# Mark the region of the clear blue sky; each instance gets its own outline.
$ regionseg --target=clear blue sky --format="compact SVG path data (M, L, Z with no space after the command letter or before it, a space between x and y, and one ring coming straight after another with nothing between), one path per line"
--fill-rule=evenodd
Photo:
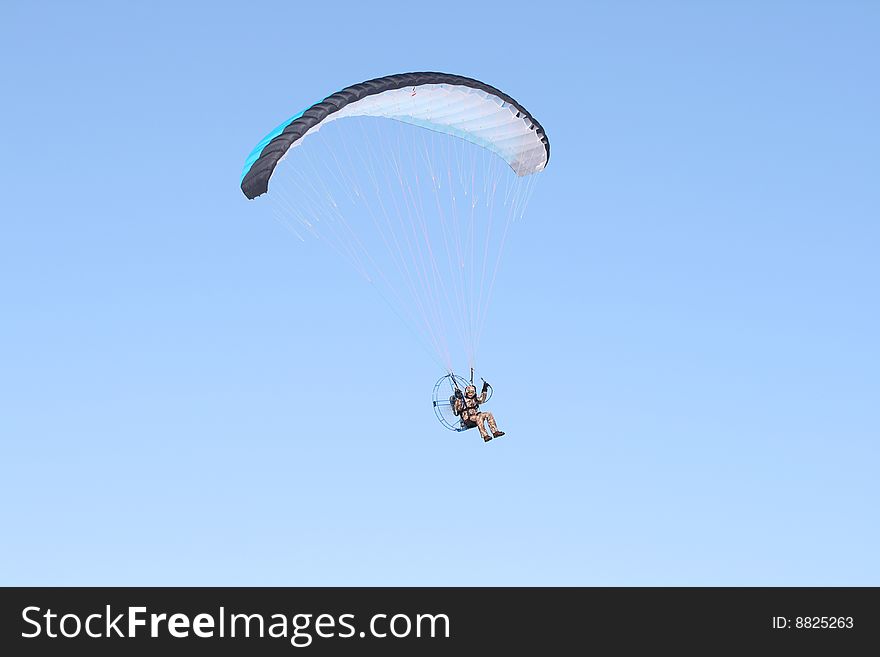
M880 446L880 308L880 129L880 7L871 2L587 2L543 2L526 9L506 3L206 3L12 2L0 13L3 101L0 107L0 522L0 584L247 584L880 585ZM331 253L292 238L250 205L237 187L244 158L260 137L284 118L345 84L408 70L442 70L480 78L520 99L547 128L554 154L523 221L511 235L481 352L481 368L497 389L491 405L509 435L485 446L476 435L447 433L433 418L428 397L439 372L393 315Z

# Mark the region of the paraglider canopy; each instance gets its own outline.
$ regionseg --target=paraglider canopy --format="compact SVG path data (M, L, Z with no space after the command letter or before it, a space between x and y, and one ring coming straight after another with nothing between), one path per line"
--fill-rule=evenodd
M478 80L462 76L436 72L413 72L382 77L347 87L288 119L260 141L247 158L241 181L241 189L248 198L252 199L268 191L269 180L278 162L307 136L331 121L350 116L381 116L455 136L490 150L505 160L518 176L524 176L543 170L549 160L550 146L543 128L522 105L502 91Z

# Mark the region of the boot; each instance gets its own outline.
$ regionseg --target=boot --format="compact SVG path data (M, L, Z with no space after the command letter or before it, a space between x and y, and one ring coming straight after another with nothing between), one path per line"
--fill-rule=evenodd
M493 437L497 438L505 435L505 432L499 430L494 432L493 433Z

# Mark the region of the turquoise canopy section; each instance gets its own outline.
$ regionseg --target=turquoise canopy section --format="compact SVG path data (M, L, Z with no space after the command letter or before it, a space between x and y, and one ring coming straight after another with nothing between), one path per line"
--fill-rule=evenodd
M279 125L265 136L254 148L248 156L245 162L241 176L241 182L249 172L252 166L259 158L264 148L274 139L281 134L286 127L302 116L305 111L304 109Z

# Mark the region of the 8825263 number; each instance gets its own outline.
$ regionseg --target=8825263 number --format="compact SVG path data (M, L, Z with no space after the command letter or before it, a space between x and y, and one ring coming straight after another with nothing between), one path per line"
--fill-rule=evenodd
M819 617L815 616L809 617L796 617L794 625L798 629L853 629L854 621L853 617L829 617L825 616Z

